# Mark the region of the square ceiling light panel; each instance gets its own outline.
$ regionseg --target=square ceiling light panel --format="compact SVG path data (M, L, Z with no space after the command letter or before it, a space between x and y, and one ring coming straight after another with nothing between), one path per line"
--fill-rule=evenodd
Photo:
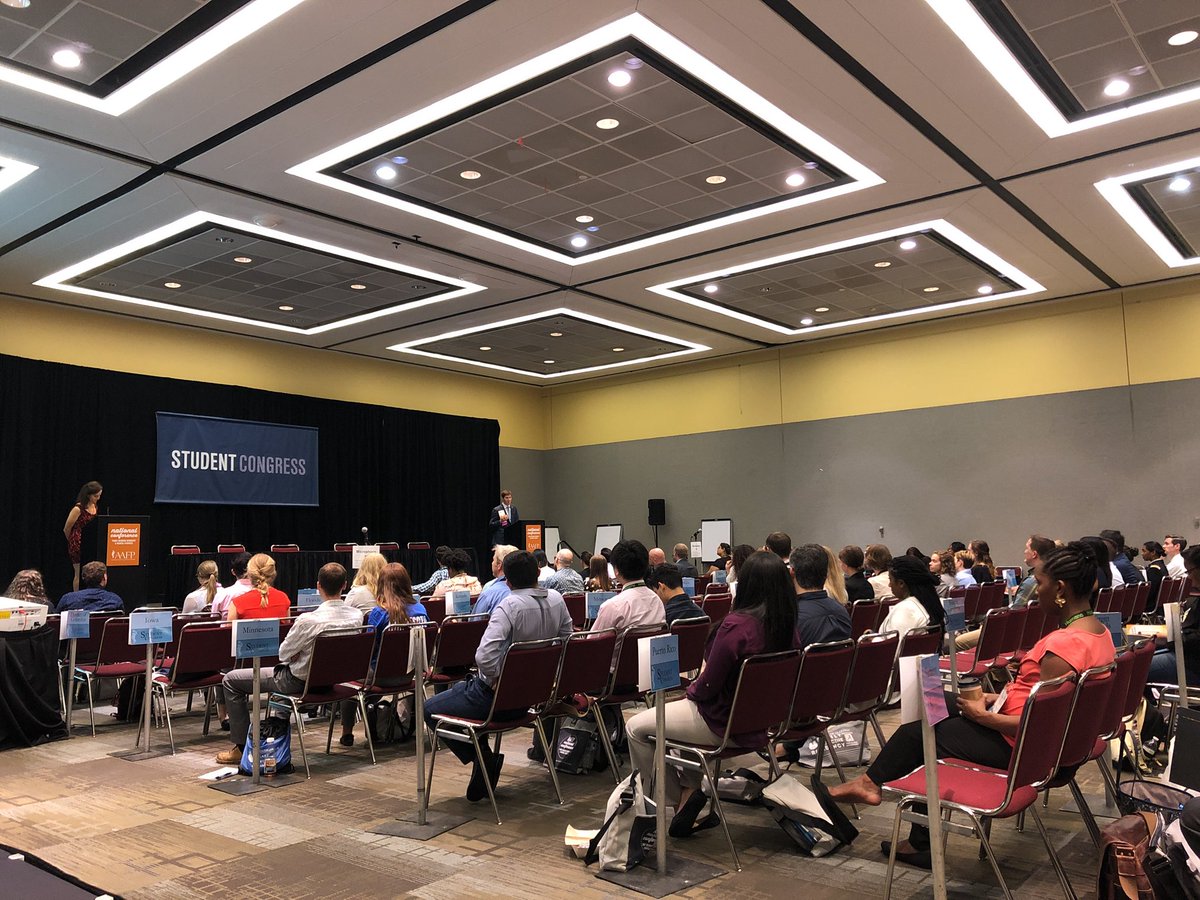
M670 337L565 308L548 311L446 333L390 346L388 350L542 379L550 379L609 370L695 354L711 348L689 341Z
M480 291L483 287L248 223L198 212L40 280L37 285L153 308L302 335L313 335Z
M988 70L1050 137L1073 133L1161 109L1200 100L1200 4L1168 0L926 0Z
M788 336L806 335L843 327L906 318L921 313L946 310L1032 294L1045 288L946 222L937 220L804 250L654 286L650 291Z
M0 80L109 114L120 115L277 18L304 0L34 0L22 6L23 0L3 1L0 15Z
M1200 157L1178 162L1105 180L1095 184L1098 190L1136 232L1169 267L1200 265Z
M0 157L0 192L37 170L37 166L2 157Z
M636 13L288 170L294 174L569 264L587 262L881 183L877 176L645 18Z

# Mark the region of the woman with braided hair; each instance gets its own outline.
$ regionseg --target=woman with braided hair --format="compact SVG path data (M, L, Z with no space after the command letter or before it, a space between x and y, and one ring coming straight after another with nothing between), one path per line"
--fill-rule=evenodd
M253 589L235 598L230 605L228 618L231 622L238 619L273 618L286 618L290 610L290 601L287 595L273 587L276 576L276 564L271 556L261 553L253 556L247 565L247 576L251 583Z
M891 592L900 602L893 606L879 628L880 632L897 631L902 638L911 629L931 625L943 625L945 617L944 611L937 589L938 582L930 572L927 564L921 557L906 555L892 559L888 569Z
M1007 768L1024 707L1034 684L1113 662L1115 649L1107 629L1094 618L1091 602L1097 575L1097 561L1088 545L1075 541L1044 556L1036 568L1037 596L1042 609L1058 611L1061 626L1038 641L1022 660L1015 679L1008 687L1003 704L997 713L989 710L998 697L989 693L974 699L948 697L949 717L935 726L938 759L957 758L1000 769ZM881 786L911 773L924 763L920 721L900 725L864 775L846 784L833 787L829 792L836 801L879 805L882 800ZM897 848L897 860L928 869L931 865L928 829L914 824L907 840ZM882 844L884 855L890 853L890 841Z

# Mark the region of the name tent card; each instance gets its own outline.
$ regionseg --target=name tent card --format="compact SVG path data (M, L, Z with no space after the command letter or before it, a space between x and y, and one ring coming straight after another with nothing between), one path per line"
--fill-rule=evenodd
M76 609L64 611L61 615L60 622L60 640L85 639L90 638L90 610Z
M129 644L134 645L143 645L171 642L173 635L173 610L169 609L148 611L135 611L130 614L129 623Z
M297 603L298 609L302 612L309 611L317 608L322 602L316 589L308 588L303 589L299 589L297 593Z
M959 597L953 597L944 599L943 604L946 616L945 628L947 632L962 632L966 629L965 610L965 598Z
M243 659L274 656L278 654L280 639L280 619L238 619L233 623L232 644L232 654L234 658Z
M595 620L603 603L614 596L616 592L588 592L586 595L586 617L591 620Z
M1004 576L1006 584L1009 589L1014 589L1018 587L1017 573L1010 569L1004 571Z
M682 587L688 597L696 597L696 587L695 583L696 579L692 577L684 577L682 580Z
M356 545L352 548L352 557L351 562L352 568L356 570L361 568L364 559L368 554L380 552L378 545Z
M1119 648L1124 646L1125 642L1125 637L1123 629L1121 612L1101 612L1095 614L1096 619L1100 621L1109 630L1115 647Z
M925 709L926 721L933 726L949 717L939 664L939 658L935 653L919 657L919 670L922 699Z
M713 575L712 583L717 584L727 584L728 574L725 570L717 570Z
M469 590L459 590L448 593L448 605L453 615L466 615L471 613L471 595Z
M644 690L659 691L680 687L680 678L678 648L678 636L669 634L643 638L638 641L639 675L639 688Z

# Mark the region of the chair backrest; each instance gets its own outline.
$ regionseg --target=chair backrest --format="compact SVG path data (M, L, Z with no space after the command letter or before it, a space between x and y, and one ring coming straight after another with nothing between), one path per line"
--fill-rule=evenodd
M976 650L975 659L977 663L990 663L1000 654L1006 652L1005 641L1008 630L1008 622L1015 610L1004 608L999 608L988 611L984 618Z
M1150 640L1143 640L1134 644L1132 648L1133 660L1128 688L1123 704L1122 718L1127 719L1135 715L1144 693L1155 649L1154 642Z
M982 586L976 584L964 586L963 596L965 617L967 621L974 621L980 618L985 612L982 603ZM953 589L950 595L954 596Z
M1105 739L1115 738L1120 734L1131 680L1138 658L1130 646L1117 651L1114 662L1113 682L1107 707L1098 725L1098 735ZM1141 695L1140 690L1138 694L1139 700Z
M107 618L103 623L102 635L95 665L100 666L130 662L145 662L147 651L145 645L131 645L128 640L129 636L129 616L115 616ZM93 630L97 626L93 621Z
M430 597L422 598L421 602L425 609L430 620L435 622L440 625L446 617L446 598L444 597Z
M844 694L855 651L855 643L850 640L811 644L805 648L802 657L788 724L789 728L821 718L830 718L838 711ZM785 690L781 684L776 690Z
M507 650L493 689L493 704L489 719L496 713L543 707L554 699L556 683L565 641L559 638L545 640L513 643Z
M89 618L89 637L76 639L76 665L93 664L97 660L106 621L119 614L111 612L107 613L93 612ZM63 651L64 659L67 655L69 642L64 642ZM144 660L144 651L141 656Z
M996 566L996 575L998 580L1005 582L1008 571L1014 573L1017 584L1022 580L1022 570L1020 567L1008 566Z
M981 593L980 610L985 614L988 610L1007 606L1007 599L1005 595L1005 583L1001 581L993 581L980 584Z
M1128 623L1132 620L1134 608L1137 602L1139 583L1129 583L1124 585L1120 595L1120 603L1119 610L1121 614L1123 623ZM1118 608L1114 606L1114 611Z
M1114 588L1109 587L1099 589L1094 606L1095 612L1107 612L1112 611L1114 594Z
M212 674L232 667L234 663L231 650L231 639L232 625L228 623L210 622L191 622L184 625L180 632L171 674L171 683L185 683L190 677Z
M879 599L880 608L877 620L873 630L878 630L890 614L893 609L900 601L898 597L891 596Z
M666 633L666 626L654 624L626 629L620 636L620 643L616 665L613 670L613 688L624 688L638 684L638 652L637 645L639 640L646 637Z
M1134 593L1134 599L1126 623L1137 622L1146 611L1148 604L1151 587L1149 581L1144 581L1136 585L1136 589Z
M352 543L335 543L333 546L333 551L343 553L352 553L356 544Z
M713 594L732 593L728 583L719 583L712 581L711 576L707 576L711 580L705 586L704 592L705 596Z
M406 544L406 549L410 551L427 551L431 549L431 545L425 541L411 541Z
M373 628L365 626L356 629L332 630L318 634L314 642L310 666L305 686L305 694L312 687L326 687L352 681L365 681L370 670L371 660L375 645L375 632Z
M1102 724L1111 705L1112 692L1117 682L1115 675L1115 662L1085 670L1079 674L1069 719L1056 768L1076 767L1089 760L1097 739L1102 734Z
M678 619L671 623L669 630L671 634L677 635L679 640L678 651L679 670L684 673L699 669L703 663L704 653L712 621L706 616Z
M216 551L220 554L238 554L246 552L245 546L242 544L219 544Z
M732 595L727 593L711 594L705 596L701 609L711 622L711 628L715 629L731 610L733 601Z
M558 678L557 696L566 699L580 693L590 696L599 696L604 693L609 683L618 646L618 635L616 629L581 632L571 635L563 649L562 662Z
M399 542L389 541L391 542L378 542L377 545L380 551L399 551Z
M737 736L759 732L779 730L788 718L801 661L802 651L797 649L747 657L742 661L729 714L723 745L729 746Z
M374 676L375 683L401 681L409 676L410 660L414 630L419 629L424 634L426 659L431 660L438 630L436 623L410 622L390 624L379 633Z
M1042 609L1038 601L1034 600L1027 604L1025 621L1020 641L1017 648L1020 651L1026 651L1032 648L1042 636L1050 631L1058 620L1047 611ZM1050 629L1046 628L1047 620L1050 620Z
M582 628L586 620L586 594L578 592L570 592L562 595L573 625L577 629Z
M295 544L272 544L270 547L270 553L286 553L299 552L299 545Z
M1020 647L1029 613L1028 607L1011 608L1005 622L1004 636L1000 653L1005 654L1015 653Z
M1027 786L1040 786L1054 775L1068 724L1075 695L1075 674L1068 674L1060 678L1036 683L1026 701L1019 724L1016 743L1009 764L1008 801L1016 789Z
M489 620L487 615L462 615L460 616L446 616L440 624L437 641L430 667L438 670L473 666L475 655Z
M198 545L172 545L170 549L170 555L199 555L201 551Z
M880 703L886 699L894 663L896 659L900 640L898 631L864 634L855 641L855 652L847 682L842 707L843 712L853 707L868 703Z
M897 658L940 653L942 647L944 636L941 626L937 625L927 625L911 629L901 637Z
M882 608L880 601L876 599L861 599L855 601L851 608L851 638L855 640L863 634L876 628L880 620L879 616Z
M279 641L281 646L286 638L292 625L296 620L297 616L288 616L290 617L280 619L279 634ZM263 670L270 670L280 662L277 654L272 656L260 658L260 665ZM239 661L240 665L244 666L249 664L249 660Z

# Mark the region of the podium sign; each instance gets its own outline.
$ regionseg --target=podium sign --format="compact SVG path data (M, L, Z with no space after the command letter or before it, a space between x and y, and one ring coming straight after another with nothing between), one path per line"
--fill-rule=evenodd
M543 533L544 525L540 522L522 522L522 534L524 549L531 553L535 551L544 549L544 540Z
M139 566L142 524L138 522L108 521L105 525L105 550L104 559L106 567Z
M360 545L356 544L352 550L352 558L351 560L352 568L356 570L361 568L364 558L369 554L379 552L379 545Z

